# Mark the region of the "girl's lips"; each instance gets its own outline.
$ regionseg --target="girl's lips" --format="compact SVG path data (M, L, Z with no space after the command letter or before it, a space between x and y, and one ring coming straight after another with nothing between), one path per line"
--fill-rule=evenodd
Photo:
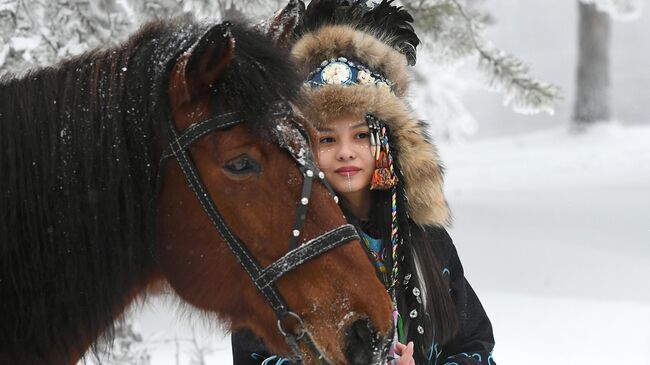
M357 174L361 169L357 167L351 166L346 166L339 168L334 171L336 173L345 176L352 176Z

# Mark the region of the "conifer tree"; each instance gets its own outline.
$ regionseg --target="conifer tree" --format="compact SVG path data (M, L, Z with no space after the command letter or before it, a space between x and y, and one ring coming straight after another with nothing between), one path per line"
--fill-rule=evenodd
M428 119L436 136L448 139L461 139L476 132L479 124L462 102L462 96L474 81L455 76L457 68L468 60L475 60L479 70L484 76L482 81L488 89L502 94L506 105L510 105L514 111L525 114L532 114L543 112L553 114L556 101L561 97L559 89L555 86L532 77L528 66L518 58L499 49L485 38L485 28L494 23L492 16L484 10L485 0L417 0L400 2L414 16L416 28L423 39L423 48L419 51L418 62L415 67L415 82L423 91L415 95L416 104L427 107L415 109L420 113L426 109L434 118L421 114L421 118Z

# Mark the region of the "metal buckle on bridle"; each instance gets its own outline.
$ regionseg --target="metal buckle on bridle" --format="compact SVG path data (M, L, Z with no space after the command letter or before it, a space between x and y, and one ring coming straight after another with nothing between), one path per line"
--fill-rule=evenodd
M168 147L161 153L157 182L159 189L164 163L171 158L175 158L189 185L212 223L237 260L252 280L254 284L269 303L278 319L278 328L295 356L294 363L302 363L302 358L297 341L302 340L317 362L324 365L330 363L317 346L304 326L304 322L298 314L289 310L285 301L276 288L275 283L280 277L304 263L330 250L353 240L360 240L353 225L345 224L314 238L300 246L296 246L304 223L314 176L323 184L337 201L334 192L314 163L308 133L298 124L293 122L299 132L305 137L308 147L305 152L306 156L302 159L292 156L297 162L304 177L302 195L291 237L289 251L284 256L267 267L263 268L240 240L229 228L209 194L191 157L188 150L192 143L213 131L225 129L244 122L243 116L236 112L218 114L213 110L214 116L192 125L179 134L173 120L169 120L170 141ZM301 330L297 336L285 331L282 326L282 322L287 316L295 318L299 322ZM274 117L288 117L292 115L292 108L287 102L277 104L270 112Z
M285 317L277 320L278 328L281 334L285 337L290 336L288 335L294 336L297 341L302 339L306 333L306 330L304 326L304 321L299 315L294 312L289 311L285 315ZM291 317L297 320L300 327L300 330L298 334L290 334L283 329L282 325L282 321L287 317Z
M331 365L330 361L326 358L324 353L317 347L313 339L305 327L302 318L296 313L290 311L284 314L284 318L278 319L278 328L281 334L284 336L287 343L296 357L289 360L295 365L302 364L303 360L299 348L298 341L302 340L307 348L312 354L314 361L321 365ZM288 316L297 320L300 327L300 330L298 334L289 333L284 330L282 326L282 320Z

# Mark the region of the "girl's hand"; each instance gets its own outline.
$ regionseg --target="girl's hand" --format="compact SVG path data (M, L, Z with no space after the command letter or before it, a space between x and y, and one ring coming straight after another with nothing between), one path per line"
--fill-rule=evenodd
M414 343L410 341L407 345L397 342L396 341L395 346L395 353L400 356L397 362L397 365L415 365L415 362L413 358L414 348Z

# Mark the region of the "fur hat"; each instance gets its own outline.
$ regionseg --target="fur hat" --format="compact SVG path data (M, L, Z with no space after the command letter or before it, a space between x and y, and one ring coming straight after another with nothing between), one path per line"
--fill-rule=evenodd
M414 117L406 99L408 84L407 66L415 63L415 47L420 43L410 24L413 19L406 11L391 5L391 0L385 1L371 9L349 0L313 0L309 5L297 30L297 39L291 50L294 59L307 83L304 89L304 103L300 108L305 117L317 126L342 115L352 114L361 118L367 113L384 122L390 131L389 137L398 153L398 163L401 169L409 216L417 225L447 225L451 216L443 192L443 172L436 148L427 133L428 125ZM322 87L312 87L313 80L324 81L324 69L333 63L348 64L352 71L342 65L346 77L354 74L356 81L337 84L341 79L334 82L326 82ZM361 74L372 77L361 78Z

